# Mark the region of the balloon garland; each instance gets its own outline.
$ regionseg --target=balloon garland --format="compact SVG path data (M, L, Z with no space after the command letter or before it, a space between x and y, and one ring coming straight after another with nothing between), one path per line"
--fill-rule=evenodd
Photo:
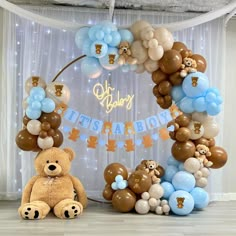
M52 147L59 147L63 141L63 136L59 129L61 117L54 111L57 105L69 103L70 91L66 85L55 81L62 72L76 61L82 60L81 70L84 75L90 78L97 79L105 69L111 71L121 68L122 72L134 71L138 73L148 72L152 74L152 81L156 84L153 88L153 93L159 106L164 109L169 108L174 102L183 113L167 124L168 127L175 127L169 131L170 138L175 141L171 149L172 156L168 158L165 170L158 162L151 160L144 160L137 166L135 170L129 173L125 166L119 163L111 163L104 170L106 185L103 191L103 196L106 200L111 201L114 208L121 212L128 212L134 210L140 214L146 214L151 211L159 215L163 214L167 215L171 212L178 215L189 215L195 207L197 209L207 207L209 200L208 194L204 189L207 184L210 173L210 168L222 168L227 161L227 152L221 147L216 146L214 138L218 135L219 127L213 117L221 111L222 98L218 89L209 86L209 81L205 73L207 63L203 56L194 53L181 42L175 42L171 33L165 28L153 28L148 22L140 20L134 23L130 29L118 29L112 22L105 21L91 27L80 28L76 34L75 40L77 47L81 49L84 55L69 63L56 76L48 86L40 77L32 76L27 80L25 89L29 96L24 101L25 115L23 119L23 129L16 135L16 143L19 148L25 151L38 151Z

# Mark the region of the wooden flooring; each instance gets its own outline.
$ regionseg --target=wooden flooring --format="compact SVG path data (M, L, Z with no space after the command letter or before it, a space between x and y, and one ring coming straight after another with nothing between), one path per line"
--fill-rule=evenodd
M132 235L139 236L151 235L160 236L164 235L169 236L227 236L236 236L236 201L222 202L212 202L207 208L202 211L194 211L191 215L183 217L172 216L159 216L150 213L147 215L139 215L135 213L128 213L124 214L115 212L110 205L90 202L89 206L80 218L69 220L63 220L57 219L54 215L50 214L46 219L34 221L21 220L16 212L20 202L14 201L0 201L0 236L6 236L10 235L23 236L29 235L58 236L64 235L68 236L89 235L128 236Z

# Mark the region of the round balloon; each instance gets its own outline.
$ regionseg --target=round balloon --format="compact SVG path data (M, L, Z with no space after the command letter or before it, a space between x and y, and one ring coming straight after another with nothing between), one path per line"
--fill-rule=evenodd
M174 165L168 165L165 170L165 175L164 173L163 179L166 181L171 182L173 177L178 171L178 167Z
M187 50L187 47L184 43L180 42L174 42L172 49L176 50L176 51L180 52L184 50Z
M191 157L187 159L184 163L184 169L189 172L191 173L195 173L196 172L200 169L201 165L200 161L197 159L193 157Z
M41 123L46 122L48 122L49 123L51 128L55 129L59 128L59 127L61 123L61 117L58 113L54 112L50 112L52 113L42 113L42 114L39 119L39 120Z
M173 177L172 182L173 187L174 185L175 190L183 190L188 192L192 191L194 187L196 182L194 177L191 173L184 171L178 171Z
M32 76L28 78L25 83L25 90L27 94L29 94L31 89L34 87L42 87L44 89L46 88L46 84L44 80L41 77L37 76Z
M213 138L217 136L219 132L219 127L216 121L214 120L210 120L208 121L207 121L202 124L204 128L204 130L203 137L208 139Z
M53 142L53 146L56 147L60 147L62 145L63 141L63 135L61 131L57 129L55 131L54 129L54 134L52 136Z
M199 209L205 208L209 203L209 196L207 192L202 188L198 187L195 187L190 193L192 196L194 200L194 208Z
M195 60L197 64L197 71L201 72L205 72L207 64L205 58L202 56L198 54L194 54L190 57Z
M211 168L215 169L223 167L226 164L227 160L227 154L225 150L221 147L215 146L211 147L210 148L211 156L207 157L208 161L209 161L213 162L213 166L212 164Z
M43 139L39 137L38 136L37 142L38 146L42 149L45 150L43 149L47 149L53 147L54 142L52 137L47 137Z
M109 201L112 200L112 197L115 191L113 190L109 184L106 184L106 185L103 191L103 198Z
M30 120L27 124L27 128L28 132L32 134L33 135L38 135L41 130L41 122L37 120Z
M180 115L177 117L176 117L175 121L178 125L182 127L186 127L189 126L190 122L190 120L188 116L183 114L181 115Z
M164 193L163 198L165 199L169 199L170 196L175 190L172 184L168 182L162 182L161 185L164 190Z
M97 58L89 57L87 57L83 59L81 65L81 70L84 75L89 78L98 78L102 73L103 69L99 62Z
M168 75L160 70L160 69L157 70L152 73L152 81L156 84L158 85L159 83L168 79Z
M190 121L188 128L190 131L190 139L195 140L199 139L203 136L204 132L204 126L199 122L195 121L191 120L193 121Z
M108 50L107 54L103 57L99 59L99 61L103 68L107 69L108 70L114 70L119 67L118 60L119 56L118 51L118 49L113 47L109 47Z
M37 137L39 136L33 135L26 130L28 129L22 129L17 135L15 139L17 146L21 149L25 151L32 151L36 149L38 147L37 142Z

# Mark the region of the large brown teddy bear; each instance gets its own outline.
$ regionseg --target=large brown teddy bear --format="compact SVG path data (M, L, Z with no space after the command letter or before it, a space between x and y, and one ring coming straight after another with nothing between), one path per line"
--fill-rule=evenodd
M26 186L23 193L21 205L18 211L20 215L23 219L44 219L51 209L52 209L55 215L61 219L72 218L79 216L87 205L87 197L83 186L77 178L69 174L71 163L75 155L73 150L69 148L62 149L54 147L42 151L35 157L35 168L38 175L32 177ZM74 189L76 192L78 197L78 201L74 201Z

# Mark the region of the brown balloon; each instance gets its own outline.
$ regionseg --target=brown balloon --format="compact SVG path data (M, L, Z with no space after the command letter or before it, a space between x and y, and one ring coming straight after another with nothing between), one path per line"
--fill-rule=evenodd
M190 121L189 117L185 115L179 115L175 120L175 122L179 124L179 126L183 127L187 127L189 125Z
M195 145L197 146L198 144L202 144L208 147L209 147L209 143L208 139L202 137L196 140L194 140Z
M43 122L41 125L41 129L45 131L48 131L51 127L50 123L48 122Z
M204 72L205 72L207 65L207 63L204 57L198 54L194 54L190 57L195 60L197 64L197 71Z
M184 43L176 41L177 42L174 42L172 49L177 50L175 51L181 52L183 50L187 50L187 47Z
M167 95L166 96L160 97L157 98L157 102L162 109L168 109L172 104L172 100L171 96Z
M158 92L159 90L160 94L165 95L167 95L171 93L172 86L170 82L168 81L163 81L159 84L158 88Z
M155 85L153 88L153 92L154 96L159 97L161 97L162 96L159 91L159 85Z
M182 57L183 58L187 57L191 57L193 55L191 50L182 50L180 53Z
M194 143L190 141L184 142L180 142L176 141L173 145L171 151L174 158L179 161L183 162L190 157L194 156L195 151L195 147Z
M177 141L182 142L186 142L190 139L191 133L191 132L188 128L184 127L179 128L176 132L176 133L175 137Z
M174 50L171 49L171 50L166 51L163 56L159 61L159 64L160 68L164 73L169 74L170 74L174 73L180 69L182 62L182 57L181 55L178 51Z
M152 73L152 79L154 83L158 85L159 83L163 81L168 79L168 75L163 72L159 69L155 71Z
M52 113L42 113L41 117L39 119L41 123L46 122L48 122L50 124L51 128L55 129L59 128L59 127L61 123L61 116L55 112L50 112Z
M124 212L130 212L135 206L136 200L136 196L130 189L126 188L127 189L117 190L113 195L112 200L112 204L114 208L120 212L126 213Z
M55 130L53 129L49 129L47 132L48 136L54 136L55 134Z
M165 171L163 167L159 165L158 166L156 169L159 171L160 174L156 176L159 178L163 177L165 173Z
M46 131L42 130L39 132L39 137L43 139L47 137L48 135Z
M216 146L212 146L214 147L210 147L211 156L207 157L208 161L214 162L213 163L213 165L209 168L217 169L222 167L226 164L227 160L227 153L222 147Z
M136 170L138 171L135 171L129 176L128 183L129 188L135 193L138 194L140 194L146 191L150 188L152 184L152 180L150 175L145 171L141 170Z
M214 138L210 138L209 140L208 138L209 143L209 147L211 147L215 146L215 139Z
M177 86L182 84L184 78L180 76L180 72L176 72L172 74L169 76L169 79L171 83L173 86Z
M107 183L111 185L115 180L115 178L117 175L121 175L125 181L126 179L127 181L128 176L128 172L125 166L119 163L112 163L110 164L105 168L104 173L104 178Z
M103 198L109 201L112 200L113 195L115 191L116 190L113 190L109 184L106 184L106 185L103 191Z
M63 141L63 135L59 129L55 129L57 130L54 130L54 135L52 137L54 142L53 146L56 147L60 147L62 145Z
M37 144L37 140L38 136L30 134L27 130L28 129L22 129L17 135L15 140L18 147L23 150L26 151L31 151L35 150L38 146Z
M23 123L26 127L28 123L31 119L27 117L27 116L26 114L23 118Z

